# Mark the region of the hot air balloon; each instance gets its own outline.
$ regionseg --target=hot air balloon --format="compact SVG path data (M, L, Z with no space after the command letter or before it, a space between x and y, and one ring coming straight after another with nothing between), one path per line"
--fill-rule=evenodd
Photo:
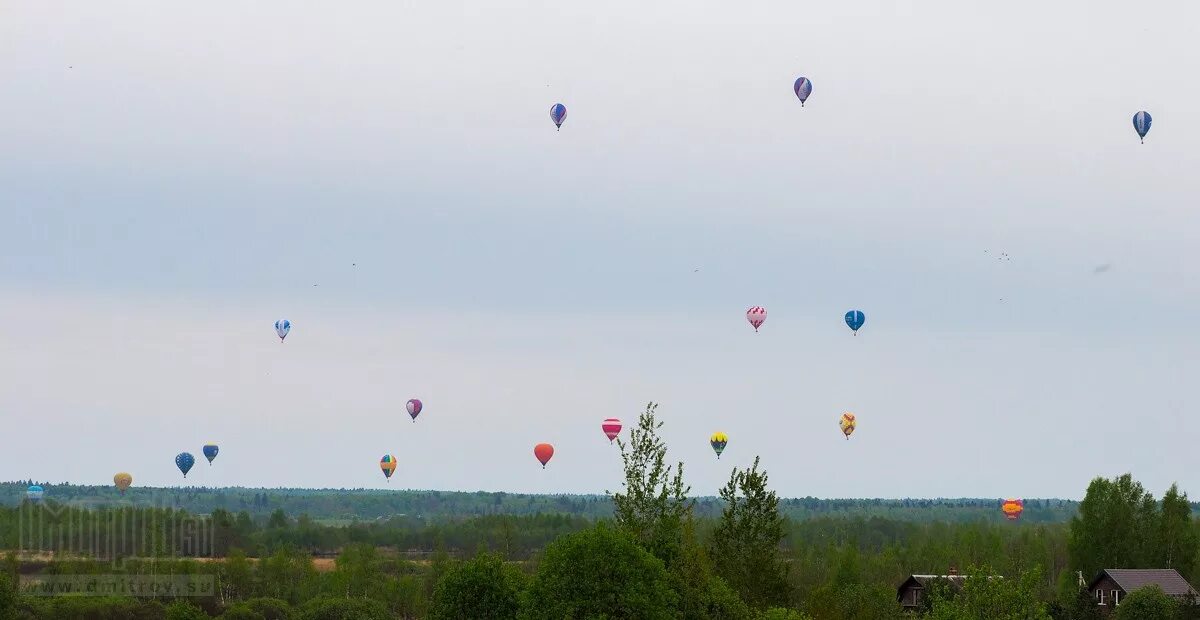
M207 459L211 466L212 461L215 459L219 452L219 448L216 444L210 443L203 446L202 450L203 454Z
M839 426L848 441L850 436L856 429L856 418L854 414L849 412L844 412L839 421Z
M550 115L559 131L563 122L564 122L567 115L567 111L566 106L560 103L555 103L550 110Z
M753 306L748 309L746 313L746 319L754 328L757 333L760 326L765 322L767 315L766 309L760 306Z
M41 500L44 494L44 490L42 486L38 485L33 485L28 487L27 494L28 499L32 502L37 502Z
M179 469L183 474L185 478L187 474L193 466L195 461L194 456L187 452L179 453L175 458L175 463Z
M710 444L719 459L721 455L728 443L728 436L722 432L714 432L710 438Z
M540 461L544 470L546 465L550 460L554 453L554 449L552 445L548 443L540 443L534 446L534 451L535 457Z
M123 495L127 489L131 486L133 478L129 473L119 472L113 476L114 485L118 488L119 492Z
M1006 518L1011 521L1018 520L1024 509L1023 507L1024 503L1022 499L1007 499L1003 501L1001 508Z
M290 331L291 327L290 321L286 319L280 319L275 322L275 330L282 343Z
M411 399L407 401L406 406L407 411L414 423L417 417L423 409L423 403L418 399Z
M812 92L812 83L807 77L798 77L794 83L794 92L801 102L802 106L803 107L806 100Z
M1148 133L1151 127L1152 121L1151 115L1145 111L1138 111L1133 117L1133 124L1143 144L1144 144L1144 138Z
M602 423L602 430L609 439L611 443L619 434L622 428L622 425L620 420L616 418L607 418Z
M390 478L396 469L397 463L395 457L389 454L385 454L380 460L380 468L390 484Z
M851 310L845 313L845 322L852 330L855 335L865 322L865 314L858 310Z

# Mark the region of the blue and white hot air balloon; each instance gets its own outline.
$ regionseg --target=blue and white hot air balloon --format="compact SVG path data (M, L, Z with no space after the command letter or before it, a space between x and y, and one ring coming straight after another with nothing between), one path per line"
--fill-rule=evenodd
M802 107L812 91L812 83L807 77L798 77L794 84L794 91L799 100L801 101Z
M35 503L41 500L44 494L44 490L42 486L38 485L33 485L28 487L27 492L27 496L30 501Z
M1133 117L1133 124L1137 133L1142 143L1144 143L1144 139L1151 127L1152 121L1151 115L1145 111L1138 111Z
M845 323L851 328L855 335L865 322L865 315L862 311L856 310L851 310L845 313Z
M184 452L179 454L175 458L175 463L179 469L183 474L185 478L187 474L193 466L195 462L194 456L190 453Z
M566 106L560 103L555 103L550 110L550 115L557 128L560 130L563 122L564 122L567 115L567 111Z
M280 319L275 322L275 330L282 343L290 331L291 327L290 321L286 319Z

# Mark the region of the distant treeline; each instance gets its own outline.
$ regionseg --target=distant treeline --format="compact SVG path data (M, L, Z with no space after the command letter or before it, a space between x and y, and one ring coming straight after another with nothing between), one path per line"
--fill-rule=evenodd
M248 513L253 518L265 518L279 509L290 515L304 515L316 521L351 521L407 517L428 521L490 515L515 515L561 514L591 519L612 517L612 501L605 495L543 495L496 492L393 491L373 489L314 489L282 488L276 489L184 487L133 487L123 497L113 487L19 481L0 484L0 505L15 506L25 499L28 485L39 484L45 489L45 499L64 503L81 503L93 506L125 506L171 508L195 514L209 514L219 510ZM944 522L1003 521L999 498L883 499L821 499L810 497L779 500L779 508L782 515L794 520L833 516L882 517L895 520L921 522L939 521ZM1065 523L1077 513L1078 501L1057 499L1026 499L1022 521L1042 523ZM716 497L697 497L695 512L698 517L717 517L723 507Z

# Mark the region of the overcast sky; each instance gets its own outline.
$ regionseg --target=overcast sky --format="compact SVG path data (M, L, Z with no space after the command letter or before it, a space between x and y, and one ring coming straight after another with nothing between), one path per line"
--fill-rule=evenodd
M620 463L599 428L605 416L632 422L646 401L658 400L672 459L684 459L695 493L713 494L732 468L760 457L782 496L1081 496L1090 477L1131 472L1157 494L1174 481L1200 495L1200 419L1196 416L1200 138L1200 4L1175 0L1132 13L1127 2L1021 0L994 6L959 2L544 2L166 3L148 2L9 2L0 6L0 405L5 428L0 478L102 483L126 469L138 485L183 484L172 457L213 440L222 450L213 467L200 461L187 483L592 493L618 488ZM1139 144L1130 117L1143 108L1155 118L1145 145ZM742 316L749 305L765 305L770 317L757 335ZM814 92L803 109L790 89L799 74L811 78ZM382 453L395 453L401 465L388 486L376 465ZM845 409L859 417L857 433L846 442L835 423ZM729 447L718 462L706 440L717 429L729 433ZM851 307L868 316L857 338L841 322ZM531 452L543 440L558 450L544 472ZM560 133L548 117L555 101L570 111ZM295 326L281 346L271 324L286 316ZM414 425L403 410L413 396L427 405Z

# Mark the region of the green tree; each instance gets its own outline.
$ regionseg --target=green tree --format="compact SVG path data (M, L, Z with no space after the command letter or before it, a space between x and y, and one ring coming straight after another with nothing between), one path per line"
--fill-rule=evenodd
M812 620L812 617L792 609L776 607L772 607L760 613L755 620Z
M1014 579L991 575L990 568L984 567L969 570L960 590L953 598L935 598L932 602L931 620L1051 620L1045 605L1039 598L1038 589L1041 578L1039 571L1032 571Z
M0 573L0 620L7 620L15 616L15 612L18 598L16 592L16 585L7 571Z
M1077 515L1071 519L1068 547L1072 569L1083 571L1088 579L1106 568L1145 568L1157 563L1159 558L1155 551L1160 539L1157 531L1158 513L1156 504L1151 494L1145 491L1141 484L1133 480L1129 473L1112 480L1097 477L1090 483Z
M658 558L668 567L672 566L680 551L684 521L692 510L692 501L687 497L691 487L684 485L682 461L673 467L666 464L667 446L659 434L662 424L655 417L657 404L650 402L640 415L637 426L630 429L628 442L617 440L623 463L625 478L622 492L611 493L616 524Z
M393 620L383 603L367 599L326 598L315 598L304 604L296 616L297 620Z
M232 606L225 610L220 616L221 620L266 620L265 616L252 609L244 604L240 603Z
M247 607L260 614L267 620L289 620L292 616L292 610L290 605L285 601L279 599L265 598L255 598L246 600L243 604Z
M166 606L165 611L165 620L209 620L208 614L191 603L183 601L175 601Z
M590 529L564 536L547 546L527 595L521 617L530 620L569 618L574 620L607 619L667 620L675 617L678 603L676 594L670 587L667 573L661 561L637 545L627 533L610 528L602 523Z
M379 561L375 545L361 543L348 545L344 548L337 558L333 578L339 586L339 594L343 594L348 597L361 597L366 596L367 590L380 580Z
M759 471L759 458L756 457L752 467L744 470L734 469L727 484L719 492L725 505L721 518L711 540L712 551L711 556L717 573L753 608L760 609L787 604L789 596L788 567L779 557L781 543L785 535L784 520L778 509L778 497L767 487L768 477L766 471Z
M1191 512L1191 507L1186 493L1180 494L1176 484L1172 484L1163 497L1161 504L1161 513L1158 523L1158 552L1161 559L1161 567L1174 568L1186 578L1191 576L1200 546Z
M521 597L526 585L526 576L516 568L506 564L498 555L481 553L473 559L451 568L436 585L430 606L428 618L432 620L458 620L464 618L476 618L482 620L510 620L516 618L521 606Z
M1158 586L1153 585L1140 588L1128 594L1119 603L1115 608L1115 620L1165 620L1170 619L1177 613L1179 605L1175 600L1166 594Z

